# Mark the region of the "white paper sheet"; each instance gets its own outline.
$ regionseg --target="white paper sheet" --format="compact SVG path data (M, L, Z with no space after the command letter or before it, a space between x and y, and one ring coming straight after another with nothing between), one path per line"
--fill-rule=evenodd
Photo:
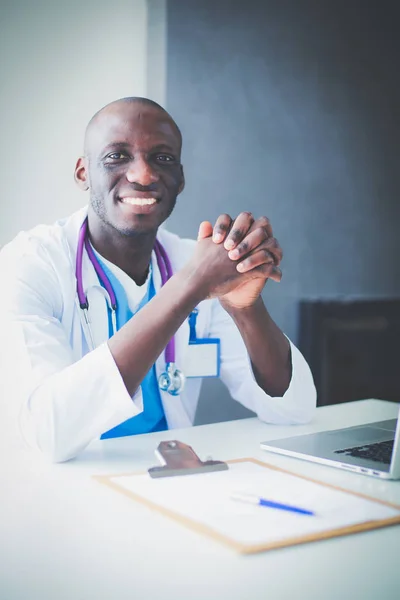
M309 534L314 534L342 527L399 516L400 510L319 484L247 461L230 464L227 471L167 478L152 479L148 474L112 477L113 483L179 515L185 516L212 529L217 532L244 545L266 544ZM242 503L231 499L231 494L237 492L248 493L281 503L303 508L314 512L316 516L308 516L261 506Z

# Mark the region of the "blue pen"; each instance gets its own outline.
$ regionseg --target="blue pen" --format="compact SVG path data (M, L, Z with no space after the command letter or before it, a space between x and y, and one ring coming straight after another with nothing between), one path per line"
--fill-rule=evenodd
M301 508L272 501L266 499L261 497L243 493L235 493L231 495L231 499L243 502L276 509L283 510L305 515L314 516L315 514L314 512Z

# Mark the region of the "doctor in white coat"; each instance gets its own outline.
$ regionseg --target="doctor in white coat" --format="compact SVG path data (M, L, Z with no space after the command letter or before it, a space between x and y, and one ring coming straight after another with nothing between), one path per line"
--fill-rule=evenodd
M222 214L213 227L208 221L201 224L197 242L180 238L158 227L168 218L185 183L180 157L181 133L172 118L158 105L144 98L125 98L107 105L91 119L86 132L84 154L76 163L75 178L81 189L90 191L90 205L67 219L20 234L0 252L0 273L3 284L0 311L0 325L7 352L2 366L16 373L7 401L19 403L20 427L25 440L57 462L73 458L94 439L191 426L194 419L203 376L218 375L227 386L232 397L257 414L265 423L304 423L312 418L316 403L316 393L310 370L302 355L271 320L260 294L268 278L279 281L282 253L267 218L254 219L250 213L243 212L234 220Z

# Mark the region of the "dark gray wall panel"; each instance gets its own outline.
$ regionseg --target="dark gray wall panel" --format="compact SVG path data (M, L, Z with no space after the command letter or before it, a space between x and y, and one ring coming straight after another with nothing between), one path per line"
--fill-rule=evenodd
M221 211L235 215L242 209L269 216L285 253L282 284L268 283L263 295L273 317L294 342L297 338L297 307L299 298L382 297L400 296L399 241L399 158L400 90L398 67L400 55L398 2L366 2L359 0L274 0L239 2L235 0L168 0L167 107L181 127L184 138L184 162L188 184L167 227L177 233L194 237L201 219L214 220ZM236 416L235 407L219 412L218 389L209 383L200 411L203 421Z

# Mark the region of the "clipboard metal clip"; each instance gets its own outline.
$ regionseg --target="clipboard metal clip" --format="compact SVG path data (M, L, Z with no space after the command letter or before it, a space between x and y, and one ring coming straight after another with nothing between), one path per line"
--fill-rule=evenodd
M211 460L202 461L190 446L177 440L165 441L160 443L155 451L155 453L162 466L156 466L148 469L149 475L153 478L177 476L206 473L207 472L222 471L228 469L228 464L224 462Z

